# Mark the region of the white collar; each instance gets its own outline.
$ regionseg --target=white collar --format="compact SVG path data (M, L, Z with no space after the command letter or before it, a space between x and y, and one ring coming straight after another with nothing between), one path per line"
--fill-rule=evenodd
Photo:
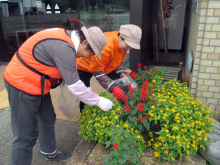
M74 29L71 33L71 39L73 42L75 46L76 53L77 53L80 42L79 36L77 35L75 30Z

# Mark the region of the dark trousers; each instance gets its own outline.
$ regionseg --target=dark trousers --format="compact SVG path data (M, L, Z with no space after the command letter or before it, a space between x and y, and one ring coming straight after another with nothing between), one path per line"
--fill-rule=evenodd
M42 154L51 154L56 152L56 145L54 128L56 117L52 103L50 93L49 93L44 96L44 104L41 95L37 96L28 94L19 90L15 88L5 81L5 85L8 92L9 103L11 108L11 124L13 136L13 140L11 150L11 165L30 165L32 160L32 151L38 137L39 137L40 147Z
M93 73L86 72L84 71L78 70L78 73L81 81L85 83L84 84L88 87L90 87L90 80L93 75ZM113 71L108 74L106 75L113 80L120 78L121 77L117 74L115 73L117 72ZM80 111L81 113L84 108L85 103L84 105L84 103L80 101Z

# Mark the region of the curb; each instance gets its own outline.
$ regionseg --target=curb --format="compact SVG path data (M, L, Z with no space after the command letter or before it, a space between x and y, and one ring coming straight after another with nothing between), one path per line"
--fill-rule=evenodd
M71 157L67 163L67 165L81 165L85 164L87 159L88 159L89 155L92 151L96 145L98 143L96 142L92 142L94 141L88 142L90 141L84 141L82 138L81 140L73 152L72 156Z

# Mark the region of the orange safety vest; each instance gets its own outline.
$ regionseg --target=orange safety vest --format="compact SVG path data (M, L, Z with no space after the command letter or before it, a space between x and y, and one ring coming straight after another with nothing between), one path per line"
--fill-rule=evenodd
M97 56L91 56L87 58L78 58L76 59L77 65L77 69L87 72L93 73L95 71L103 72L106 74L107 74L113 71L119 67L122 61L123 63L127 53L128 52L123 52L120 50L117 37L119 32L117 31L114 31L110 32L104 33L107 38L107 44L104 48L101 53L101 60L99 60Z
M47 79L45 79L44 92L41 91L42 87L41 86L42 82L41 76L28 68L21 63L16 54L15 54L7 66L4 73L4 77L6 81L14 87L29 94L34 95L46 95L50 90L51 86L51 82ZM37 43L38 43L44 40L51 39L57 39L65 41L69 43L75 48L74 44L70 37L66 34L64 29L56 28L50 28L52 29L47 29L39 32L28 39L19 49L17 53L19 54L21 58L27 65L31 67L35 70L39 72L52 78L62 78L62 76L59 71L57 67L55 67L47 66L37 61L34 57L32 53L33 53L33 49Z

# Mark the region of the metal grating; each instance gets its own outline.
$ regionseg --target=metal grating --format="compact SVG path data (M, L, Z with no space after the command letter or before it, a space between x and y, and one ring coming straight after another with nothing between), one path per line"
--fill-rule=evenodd
M174 79L177 79L178 77L179 71L182 70L178 68L164 67L155 66L154 68L155 68L159 70L166 68L164 69L166 69L164 77L164 79L162 80L167 81Z

